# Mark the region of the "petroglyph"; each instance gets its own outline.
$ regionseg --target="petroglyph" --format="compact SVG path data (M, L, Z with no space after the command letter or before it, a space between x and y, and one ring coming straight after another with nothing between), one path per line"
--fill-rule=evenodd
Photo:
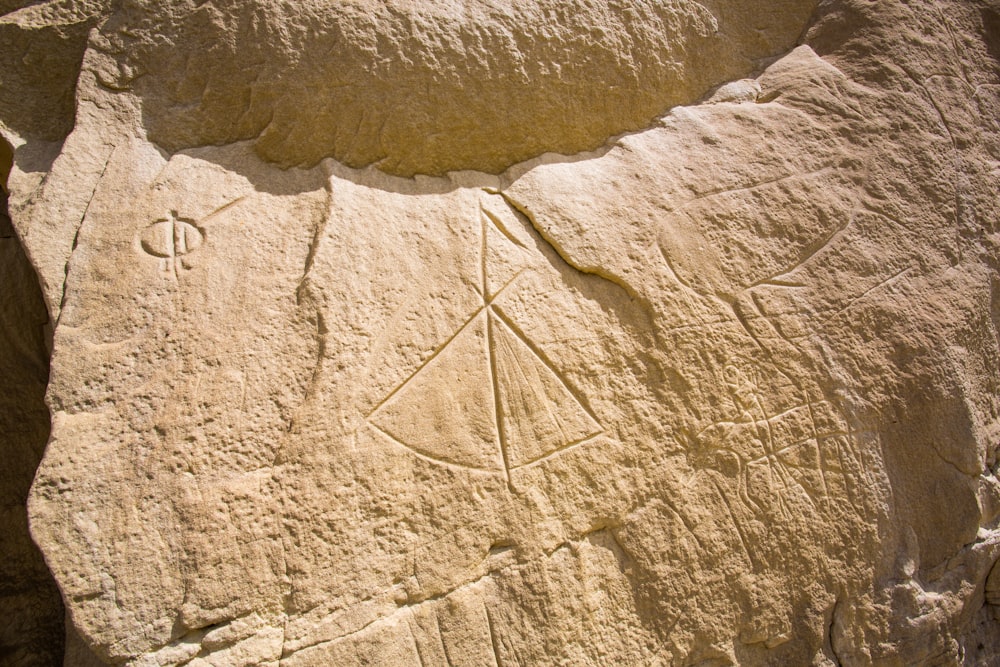
M30 269L4 284L8 361L52 358L31 370L38 419L14 400L7 422L37 430L29 458L36 462L5 494L54 574L70 626L66 664L167 665L658 665L997 664L1000 648L988 575L1000 555L1000 277L997 185L1000 16L991 2L869 3L854 0L443 2L378 1L277 3L9 2L0 29L9 57L0 79L14 100L37 89L72 105L65 134L38 134L14 106L0 102L0 166L14 229L3 244L23 247ZM21 605L24 577L16 573L2 598ZM49 313L19 308L38 287ZM52 86L50 55L70 67Z
M733 420L710 424L695 435L696 447L716 452L716 466L739 479L739 497L756 512L776 511L784 516L793 511L787 504L793 497L818 511L827 511L844 489L841 483L827 478L832 470L839 480L858 472L861 466L852 451L848 425L827 400L810 400L807 396L778 411L768 409L757 379L758 369L730 364L724 368L724 379L733 407Z
M496 304L497 299L513 286L531 266L519 265L495 250L500 243L523 250L527 246L488 209L481 207L478 213L480 245L478 290L482 304L402 383L398 386L369 414L369 423L379 432L431 461L477 470L502 473L508 481L513 470L542 461L558 453L592 440L603 431L599 423L558 370Z
M154 257L160 259L160 268L166 274L176 279L182 270L190 268L184 257L196 250L203 244L204 235L193 219L178 216L177 210L171 210L165 215L157 219L143 230L140 237L140 245L145 252Z

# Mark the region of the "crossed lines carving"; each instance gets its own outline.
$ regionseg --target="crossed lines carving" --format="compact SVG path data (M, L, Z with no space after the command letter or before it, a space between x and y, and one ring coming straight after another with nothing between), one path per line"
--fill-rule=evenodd
M496 302L531 268L522 268L496 290L491 290L489 233L491 226L510 242L523 247L496 216L480 206L480 272L478 290L482 302L447 339L432 352L411 375L388 394L369 414L368 423L377 431L425 459L444 465L500 473L510 483L512 470L536 464L566 450L593 440L604 431L595 416L550 360Z

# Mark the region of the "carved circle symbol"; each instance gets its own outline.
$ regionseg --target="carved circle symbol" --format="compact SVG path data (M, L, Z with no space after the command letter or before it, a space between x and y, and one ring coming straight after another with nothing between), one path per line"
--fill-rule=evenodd
M204 238L200 229L194 225L192 220L177 217L176 211L171 211L169 216L156 220L143 231L141 238L141 244L143 249L152 256L165 259L169 259L182 256L190 253L197 249L202 243Z

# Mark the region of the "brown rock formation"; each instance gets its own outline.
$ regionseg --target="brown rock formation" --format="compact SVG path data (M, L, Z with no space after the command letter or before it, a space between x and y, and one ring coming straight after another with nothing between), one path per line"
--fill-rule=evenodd
M131 1L70 7L51 2L10 9L0 32L12 44L54 44L51 85L15 63L0 83L26 92L0 104L1 129L15 148L10 180L12 222L37 275L54 329L47 399L53 430L30 497L31 525L73 619L68 662L145 665L700 664L988 664L999 659L1000 549L1000 292L997 178L1000 167L1000 7L994 2L610 2L247 3ZM38 308L10 320L32 336L33 396L46 380ZM30 424L40 445L46 423L40 410ZM71 133L64 100L76 80Z

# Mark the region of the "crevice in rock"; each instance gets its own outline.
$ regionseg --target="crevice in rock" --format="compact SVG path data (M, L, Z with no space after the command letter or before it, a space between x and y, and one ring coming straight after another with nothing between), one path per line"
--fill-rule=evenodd
M49 369L46 329L48 318L38 278L26 257L8 214L8 197L5 178L0 193L0 454L4 462L0 472L0 548L0 664L62 665L65 646L64 609L59 590L28 530L27 503L28 493L50 433L50 416L44 401ZM9 173L13 153L9 144L0 140L0 174Z
M114 148L109 152L99 176L96 180L76 228L70 250L70 254L66 262L62 284L62 291L59 306L59 310L55 318L56 322L52 325L53 333L61 317L66 303L67 289L72 254L76 249L79 243L80 234L87 217L90 207L96 195L97 189L104 177L114 153Z
M839 654L837 649L835 636L837 619L838 608L841 603L839 596L834 602L830 612L830 619L827 628L827 640L829 644L829 649L833 664L839 667L844 664Z
M635 301L645 304L641 296L623 279L596 265L586 265L572 258L545 227L538 222L527 206L517 201L504 191L490 189L486 189L486 193L499 195L517 215L521 216L538 236L555 254L565 265L582 274L600 278L623 291L624 299Z

